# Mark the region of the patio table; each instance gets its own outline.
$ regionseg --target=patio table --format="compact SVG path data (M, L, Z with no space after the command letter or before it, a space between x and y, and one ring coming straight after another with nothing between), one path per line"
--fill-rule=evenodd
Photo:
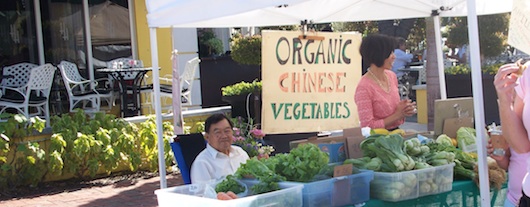
M142 67L140 68L108 68L96 69L97 72L110 74L114 80L118 81L120 88L119 92L121 101L121 113L122 117L126 117L137 116L141 115L140 94L141 83L142 83L146 73L152 70L152 67ZM126 74L132 73L132 72L136 73L135 77L131 80L125 80ZM131 96L129 96L128 92L129 88L132 92ZM132 82L131 85L127 83Z

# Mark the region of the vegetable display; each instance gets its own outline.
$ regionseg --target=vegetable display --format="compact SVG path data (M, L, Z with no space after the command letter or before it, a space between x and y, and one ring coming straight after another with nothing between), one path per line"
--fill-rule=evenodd
M239 179L246 178L256 178L260 182L249 188L254 195L273 191L281 189L277 183L283 181L308 182L318 179L326 179L333 175L333 170L328 164L329 158L327 154L323 152L315 144L303 144L293 149L288 153L278 154L267 159L260 160L255 157L246 161L245 163L240 165L234 176ZM227 176L219 185L224 187L216 192L225 192L229 190L235 192L233 187L235 184L231 181L232 177Z

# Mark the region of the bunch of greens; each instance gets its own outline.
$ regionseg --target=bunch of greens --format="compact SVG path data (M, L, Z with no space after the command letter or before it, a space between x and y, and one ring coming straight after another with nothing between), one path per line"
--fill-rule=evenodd
M254 194L258 194L278 190L280 189L278 183L285 180L299 182L310 182L320 175L329 175L329 168L328 164L329 158L327 154L323 152L314 144L303 144L294 149L290 153L278 154L270 158L260 160L255 157L246 161L246 162L239 167L235 174L236 178L245 178L252 177L258 179L260 182L250 188Z
M415 161L407 154L402 150L404 143L403 138L398 134L394 134L390 135L385 135L371 136L361 142L360 146L362 151L364 155L372 158L375 157L379 157L382 161L381 167L381 171L388 172L397 172L410 170L414 169L415 165Z
M476 142L476 131L474 128L466 127L460 127L457 131L457 135L456 140L457 138L458 145L460 148L464 148L466 146L474 145Z
M303 182L308 182L312 180L314 176L318 174L323 168L327 166L329 159L328 155L320 150L317 145L311 144L303 144L293 149L287 154L279 154L273 157L273 159L279 159L278 163L275 167L275 171L280 175L284 176L288 181Z
M278 182L286 180L285 178L277 174L266 165L255 157L248 160L243 164L239 167L235 174L236 177L241 178L249 177L253 177L259 180L259 183L251 187L251 191L256 194L264 193L279 190Z
M228 175L223 181L216 185L215 190L217 193L222 192L226 192L230 191L236 194L237 194L241 193L245 191L245 187L240 184L235 178L233 175Z

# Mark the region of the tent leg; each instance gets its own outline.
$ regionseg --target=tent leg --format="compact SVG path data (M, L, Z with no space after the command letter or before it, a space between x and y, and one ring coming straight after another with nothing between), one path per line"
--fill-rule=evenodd
M154 98L153 103L155 107L156 121L157 130L158 150L158 157L160 180L160 188L162 189L167 188L166 171L164 154L165 150L164 149L163 130L161 110L160 95L160 84L159 77L158 54L157 41L156 28L150 28L150 39L151 53L152 63L153 71L152 69L153 77L153 82Z

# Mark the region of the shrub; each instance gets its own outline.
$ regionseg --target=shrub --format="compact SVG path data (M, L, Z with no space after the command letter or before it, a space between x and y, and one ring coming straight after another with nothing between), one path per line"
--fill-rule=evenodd
M248 65L261 65L261 44L262 40L260 35L253 35L255 36L248 37L234 36L232 40L231 52L231 56L233 60L241 64Z
M243 94L247 94L262 90L262 85L261 81L254 80L254 81L250 83L248 82L242 81L242 82L227 86L221 88L223 97L224 96L234 96Z
M445 69L445 74L455 75L458 74L469 74L471 73L471 69L469 65L465 64L459 64L461 65L452 66ZM482 73L485 74L489 74L491 75L496 74L499 67L502 66L502 63L497 63L499 64L494 64L490 65L482 66Z

